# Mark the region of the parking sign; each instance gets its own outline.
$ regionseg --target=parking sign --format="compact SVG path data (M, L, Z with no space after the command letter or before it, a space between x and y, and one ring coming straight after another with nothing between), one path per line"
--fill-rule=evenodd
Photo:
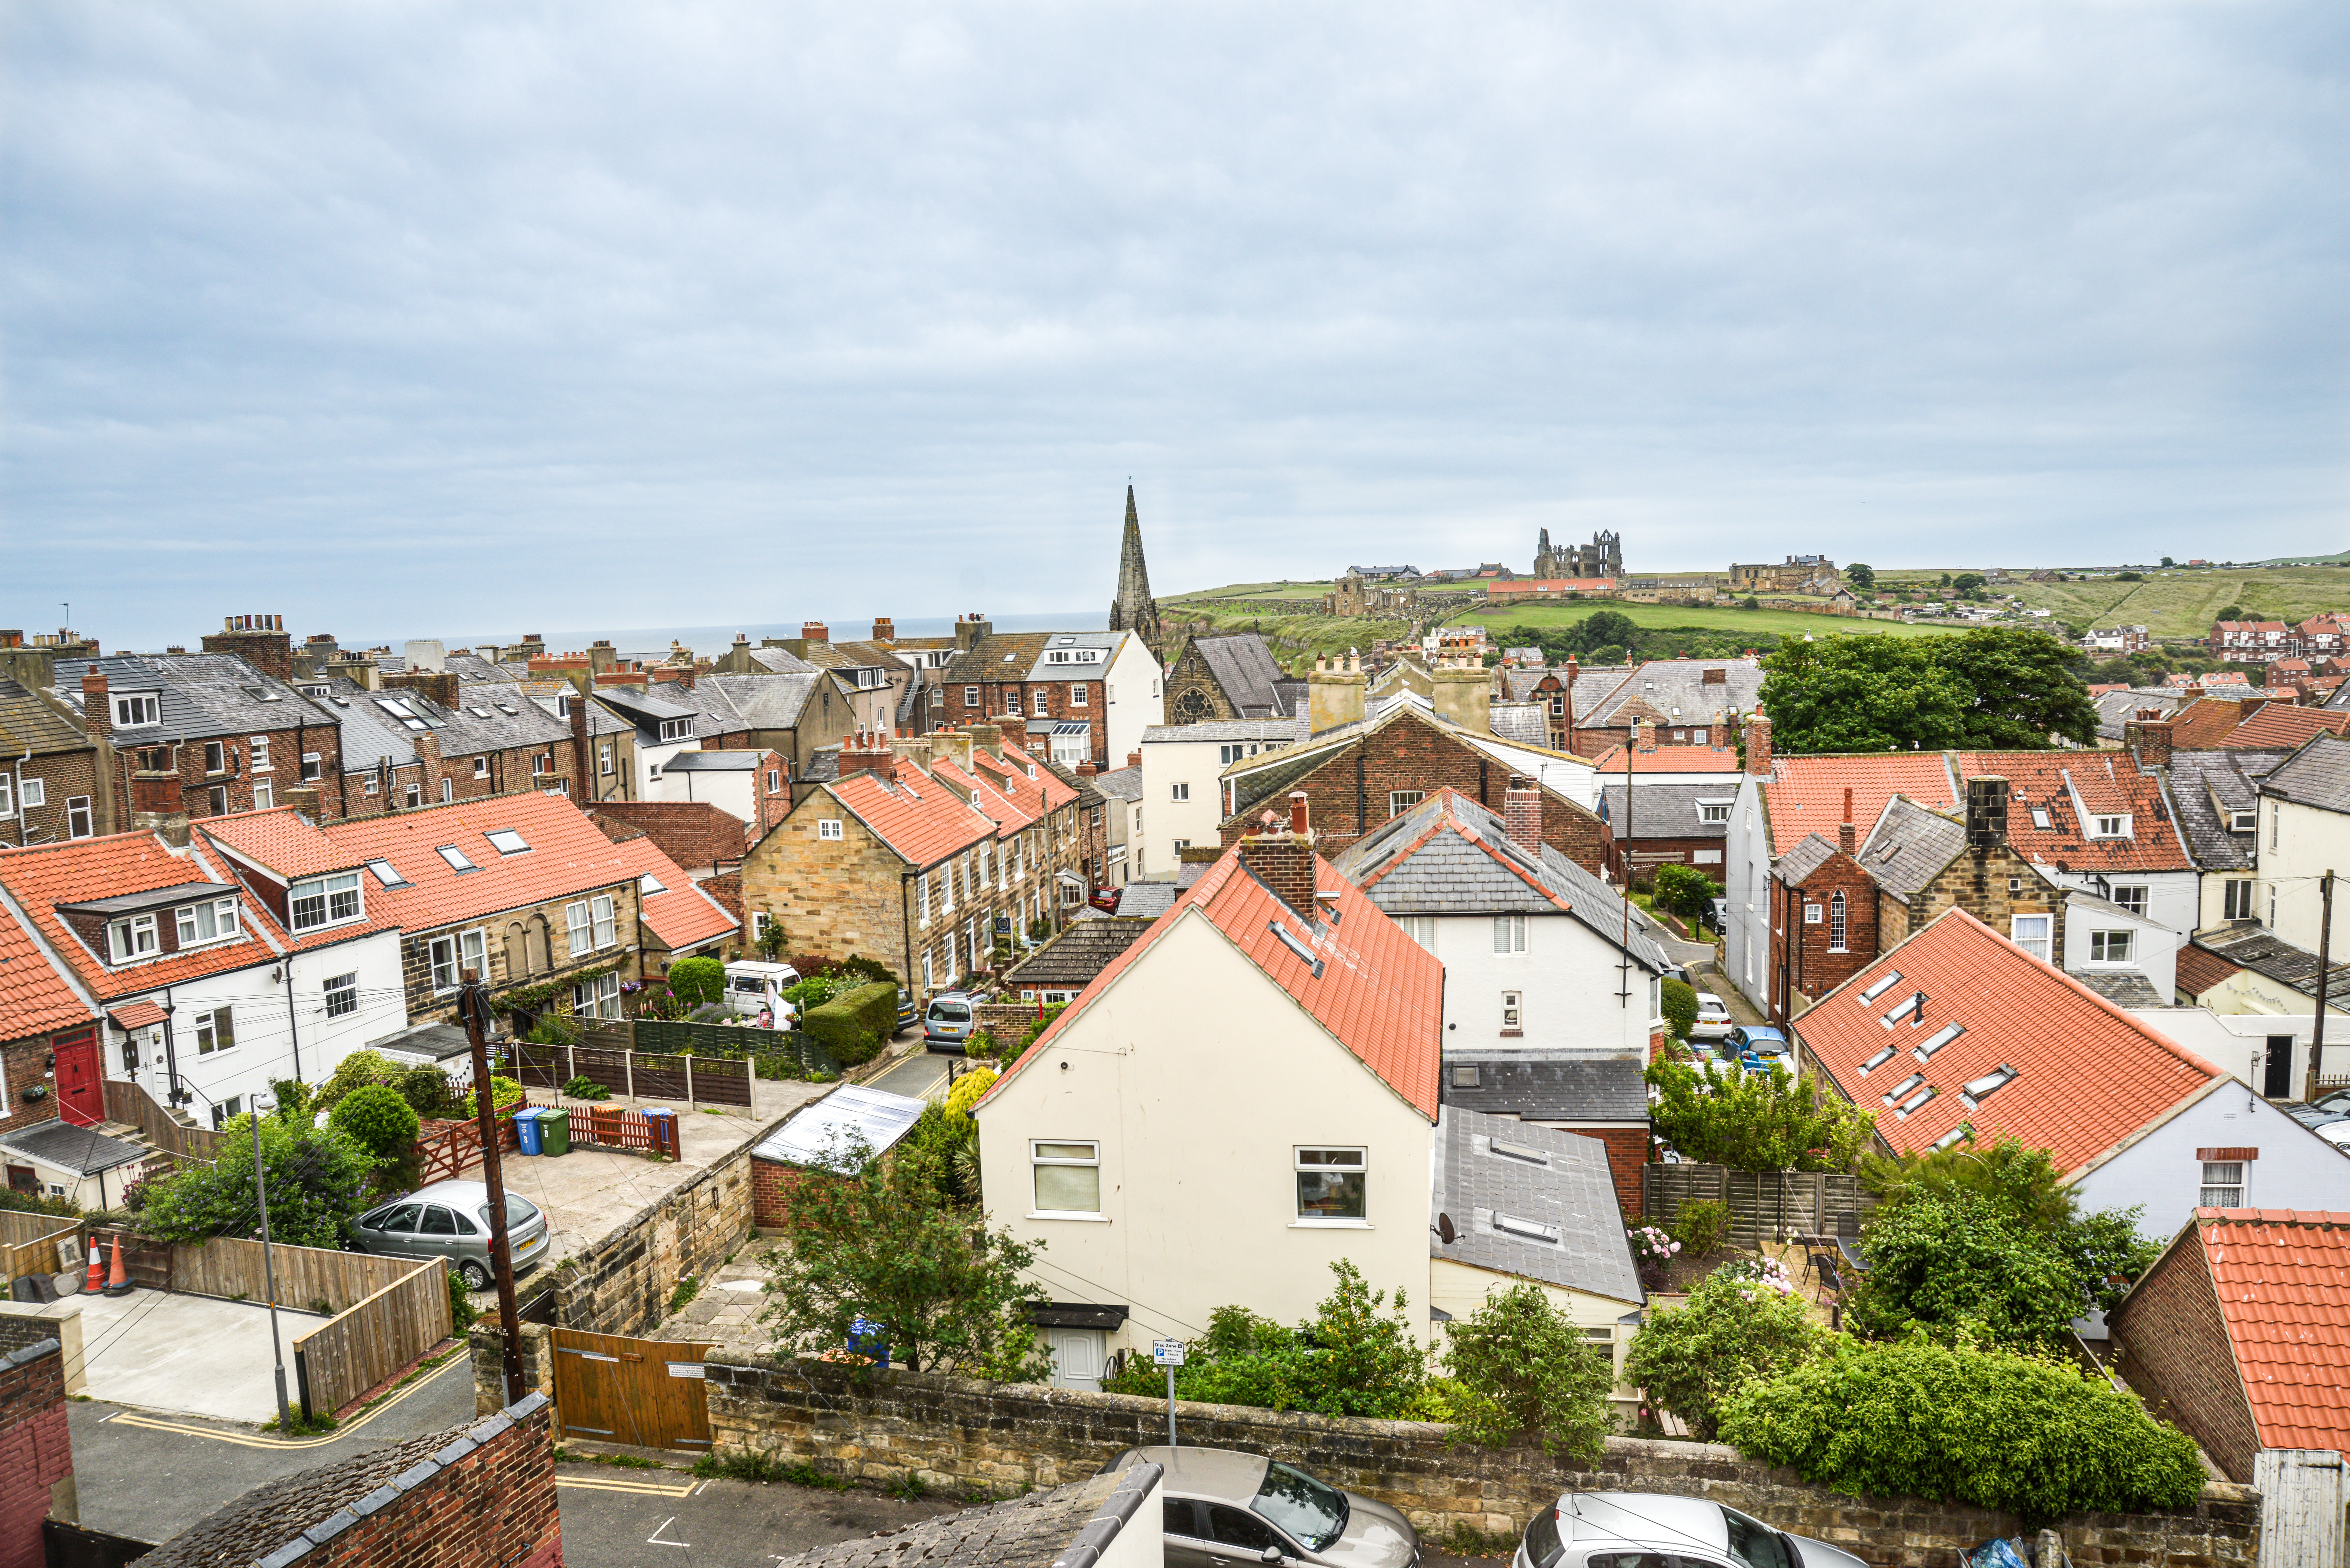
M1176 1367L1185 1365L1186 1344L1180 1340L1164 1339L1154 1342L1152 1349L1154 1366Z

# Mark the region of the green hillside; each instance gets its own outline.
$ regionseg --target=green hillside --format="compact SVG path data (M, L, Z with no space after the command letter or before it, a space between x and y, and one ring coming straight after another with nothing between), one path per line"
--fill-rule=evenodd
M2350 609L2350 572L2339 566L2261 566L2233 570L2200 569L2149 572L2144 582L2133 583L2108 578L2050 583L2017 582L2004 587L2030 607L2049 608L2058 618L2083 625L2145 624L2156 637L2199 638L2207 634L2220 609L2238 605L2253 617L2297 622L2322 612ZM1898 578L1888 572L1879 577L1887 586Z
M1701 608L1594 600L1565 604L1501 606L1447 616L1446 623L1482 623L1497 632L1514 625L1557 629L1575 624L1600 610L1617 611L1644 628L1692 628L1716 632L1788 636L1824 635L1834 632L1873 631L1900 636L1939 635L1957 628L1820 616L1787 611Z

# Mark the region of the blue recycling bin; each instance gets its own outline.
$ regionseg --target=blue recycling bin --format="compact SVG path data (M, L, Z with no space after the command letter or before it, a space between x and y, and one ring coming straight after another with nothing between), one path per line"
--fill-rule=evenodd
M665 1107L648 1107L643 1113L650 1130L654 1151L673 1159L681 1158L675 1110Z
M538 1120L541 1112L536 1107L522 1107L514 1112L513 1119L516 1129L520 1153L526 1156L539 1156L542 1152L541 1130Z

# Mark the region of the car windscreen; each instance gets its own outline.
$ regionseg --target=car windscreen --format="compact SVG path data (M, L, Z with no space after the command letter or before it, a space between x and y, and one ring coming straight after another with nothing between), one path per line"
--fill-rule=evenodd
M1537 1513L1524 1534L1524 1550L1531 1568L1553 1568L1565 1550L1557 1526L1557 1511L1554 1508L1545 1508Z
M1270 1465L1252 1508L1313 1552L1324 1551L1339 1538L1346 1525L1349 1507L1344 1492L1304 1472L1276 1462Z
M960 1002L936 1002L930 1008L929 1017L933 1020L956 1023L966 1022L972 1017L971 1009L967 1004Z
M1721 1510L1728 1534L1728 1550L1733 1560L1751 1568L1798 1568L1798 1561L1791 1554L1782 1536L1771 1527L1724 1506Z
M504 1196L509 1228L521 1226L537 1218L539 1212L534 1205L514 1194L509 1193ZM485 1227L491 1223L491 1211L486 1202L478 1207L477 1210Z

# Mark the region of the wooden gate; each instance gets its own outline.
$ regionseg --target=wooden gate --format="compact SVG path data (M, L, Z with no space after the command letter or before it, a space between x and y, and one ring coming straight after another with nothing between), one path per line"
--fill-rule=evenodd
M703 1378L703 1360L712 1343L639 1339L555 1327L550 1333L554 1359L554 1401L558 1435L646 1448L708 1451L712 1439Z

